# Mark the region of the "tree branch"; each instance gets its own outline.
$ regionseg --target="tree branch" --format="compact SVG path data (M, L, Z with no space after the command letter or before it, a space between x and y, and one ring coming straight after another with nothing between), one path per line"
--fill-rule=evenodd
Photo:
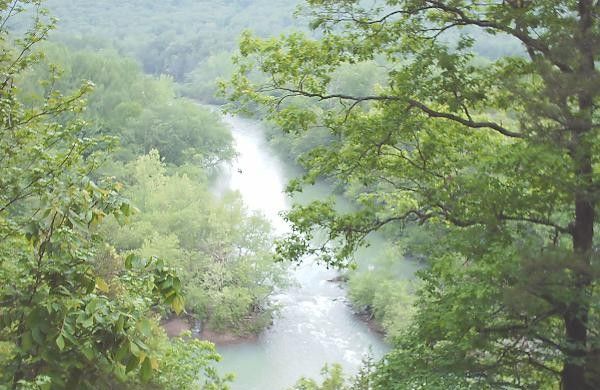
M279 87L275 88L290 93L289 97L296 96L300 96L316 98L320 101L335 99L346 100L350 100L356 103L367 101L380 101L384 102L388 101L404 102L408 102L409 108L416 108L433 118L443 118L463 125L470 128L476 129L487 128L495 131L508 137L515 138L524 138L523 134L512 131L495 122L483 121L475 121L470 119L466 119L451 113L435 110L429 106L419 101L398 96L386 95L354 96L343 94L327 94L313 93L298 89ZM350 107L353 107L357 104L354 104Z
M553 222L548 219L542 219L534 217L518 216L508 216L501 214L498 218L505 221L519 221L528 222L536 224L554 228L558 231L562 233L569 234L573 234L570 228L559 225Z
M465 10L458 7L449 5L437 0L425 0L437 9L455 15L465 25L472 25L484 28L489 28L498 30L513 36L521 41L527 48L531 48L540 52L549 60L562 71L566 73L572 73L573 69L566 63L555 57L548 46L539 40L532 37L522 31L500 23L489 20L485 20L473 18L468 15Z

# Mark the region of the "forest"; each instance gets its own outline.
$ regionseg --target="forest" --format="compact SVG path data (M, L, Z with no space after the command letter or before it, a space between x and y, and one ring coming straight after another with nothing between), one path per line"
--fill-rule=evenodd
M229 0L102 1L0 0L0 377L0 389L100 389L312 390L521 389L591 390L600 388L600 112L600 1L592 0Z

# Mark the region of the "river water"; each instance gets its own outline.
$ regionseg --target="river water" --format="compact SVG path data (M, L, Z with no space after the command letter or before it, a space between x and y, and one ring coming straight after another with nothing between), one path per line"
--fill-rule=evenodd
M232 345L216 346L223 359L219 367L222 372L235 372L236 380L232 387L235 390L286 390L302 376L318 379L324 363L340 363L348 373L354 373L367 353L378 359L388 350L388 345L362 321L355 316L347 303L344 289L338 284L327 281L337 276L336 272L317 265L309 260L298 266L292 266L291 273L298 283L273 298L281 305L280 315L276 317L272 326L263 332L256 341ZM286 181L286 163L278 158L265 141L260 122L234 117L224 117L232 131L238 156L224 178L224 185L240 192L249 209L262 212L272 223L277 233L284 233L287 227L279 214L291 204L283 191ZM373 245L371 250L363 253L363 257L373 255L378 245ZM412 266L408 265L407 272L412 272Z

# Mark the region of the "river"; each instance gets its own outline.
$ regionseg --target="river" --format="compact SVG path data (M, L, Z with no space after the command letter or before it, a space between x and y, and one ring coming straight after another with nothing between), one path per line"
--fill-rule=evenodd
M286 390L302 376L318 379L324 363L340 363L348 373L355 373L364 356L369 353L375 358L380 358L389 348L382 338L354 315L347 302L344 289L337 283L328 282L338 274L308 260L300 266L292 266L290 272L297 283L274 297L281 309L273 324L259 336L258 340L241 344L216 346L223 359L219 367L222 372L235 372L236 380L232 387L235 390ZM260 122L236 117L224 117L232 131L238 156L224 177L224 185L231 189L239 191L249 209L262 212L271 222L277 233L284 233L287 227L279 214L291 205L283 190L286 182L287 163L280 160L265 141ZM362 253L363 257L374 255L378 245L374 245ZM313 190L313 196L324 195L327 189L319 188ZM412 273L414 267L407 262L407 272ZM382 238L374 237L376 241Z

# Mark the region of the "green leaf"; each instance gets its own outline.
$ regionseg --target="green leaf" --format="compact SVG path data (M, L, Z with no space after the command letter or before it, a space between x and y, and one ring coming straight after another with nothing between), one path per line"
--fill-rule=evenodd
M57 338L56 341L56 343L60 351L63 351L65 346L65 342L63 337L61 333Z
M32 332L26 332L22 335L21 342L21 348L23 351L27 351L31 349L32 348L33 340L31 333Z
M136 256L134 253L130 254L125 258L125 265L126 269L131 270L133 267L133 262Z
M93 361L95 357L95 355L94 351L91 347L87 346L85 348L84 346L81 350L84 355L88 360L89 361Z
M139 364L139 361L137 357L133 356L131 356L126 366L126 372L128 373L135 369L136 369Z
M136 343L130 341L129 344L129 349L130 353L134 355L135 356L139 356L140 354L140 349L136 344Z
M102 292L107 293L109 292L109 286L101 277L97 277L96 280L96 288Z
M180 296L176 296L173 300L171 304L171 308L175 311L175 313L179 315L185 308L184 302L182 297Z
M121 362L128 356L129 352L129 346L127 342L124 342L117 350L114 356L116 361Z
M124 328L125 320L125 316L124 316L121 314L120 314L115 327L115 330L119 333L123 332Z
M39 326L36 326L32 328L32 332L33 340L39 345L44 345L46 341L44 336Z
M143 381L146 382L151 378L153 369L152 368L152 364L151 359L145 359L142 364L142 366L140 370L140 376Z
M138 330L146 337L150 337L152 334L152 326L151 321L146 318L143 318L142 320L138 322L137 327Z

